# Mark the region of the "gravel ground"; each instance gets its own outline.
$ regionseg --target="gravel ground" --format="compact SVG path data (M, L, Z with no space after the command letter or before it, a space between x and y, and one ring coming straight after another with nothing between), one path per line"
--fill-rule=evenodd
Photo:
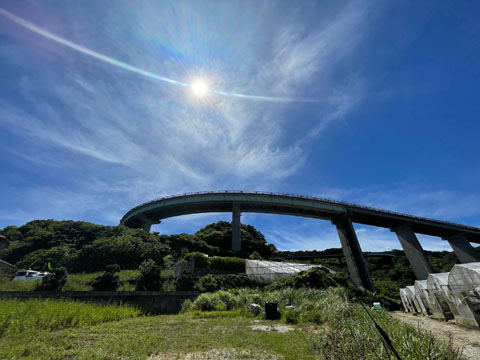
M469 329L459 326L451 322L447 322L414 315L401 312L392 312L391 314L394 318L405 322L418 328L431 332L433 335L441 340L448 342L452 339L454 347L463 349L462 355L467 359L476 360L480 359L480 330Z

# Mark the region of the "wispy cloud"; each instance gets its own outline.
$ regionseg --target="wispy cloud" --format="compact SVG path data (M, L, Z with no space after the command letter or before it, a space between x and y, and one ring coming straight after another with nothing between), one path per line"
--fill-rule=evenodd
M97 214L79 207L68 215L74 218L102 220L112 219L137 203L166 194L218 188L275 189L284 180L301 169L308 155L306 139L319 134L330 121L344 117L357 102L362 80L356 73L341 83L329 75L339 62L353 56L367 26L365 19L366 8L356 1L348 6L334 8L321 18L304 20L306 14L281 13L285 21L274 21L270 14L280 12L274 5L262 5L261 11L253 7L243 7L244 17L238 17L238 7L224 4L216 10L222 13L221 27L212 31L211 13L191 3L175 3L170 11L158 4L146 12L145 5L130 9L119 19L104 18L105 31L92 36L91 30L99 27L98 19L66 5L69 28L56 25L56 31L75 42L121 59L140 68L186 81L200 73L218 88L231 87L234 91L290 97L321 97L327 99L298 118L287 115L282 105L245 101L212 95L203 101L195 100L187 89L170 87L95 61L75 52L62 51L61 65L44 62L38 65L16 55L17 66L29 70L13 90L20 101L1 100L0 126L22 138L29 148L14 151L24 162L26 157L38 166L45 161L60 173L64 188L75 189L75 194L53 191L50 184L45 189L50 198L73 199L80 197L97 202ZM43 185L37 184L22 196L25 211L39 216L46 207L65 210L65 202L31 202ZM47 43L40 51L53 51L60 45ZM27 55L30 51L30 42L17 46ZM123 21L123 29L112 26ZM247 25L241 22L246 18L253 19ZM160 23L154 13L164 16ZM15 31L7 32L8 36L15 38ZM136 41L125 41L132 36ZM11 200L11 206L20 206Z

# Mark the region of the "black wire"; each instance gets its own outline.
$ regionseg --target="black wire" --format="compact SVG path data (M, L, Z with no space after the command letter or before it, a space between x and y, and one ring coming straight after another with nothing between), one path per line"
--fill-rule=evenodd
M374 324L377 330L383 338L384 342L397 359L398 360L402 360L398 353L394 347L389 336L388 335L378 324L367 309L366 308L362 302L360 302L361 305L368 315Z

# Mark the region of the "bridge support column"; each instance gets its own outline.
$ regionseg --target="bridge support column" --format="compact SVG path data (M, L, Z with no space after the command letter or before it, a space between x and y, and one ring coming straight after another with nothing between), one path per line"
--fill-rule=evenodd
M443 238L448 241L458 259L462 263L480 262L480 257L468 240L464 233L458 233L452 236Z
M151 226L156 224L160 224L161 222L160 220L156 220L148 218L144 218L140 226L138 227L148 232L150 232L151 228Z
M368 263L363 254L350 217L350 216L346 214L332 221L332 223L336 226L349 271L353 282L362 291L366 290L375 291L368 267Z
M431 265L426 254L420 244L410 224L404 224L396 228L390 230L396 233L400 243L409 262L413 269L413 271L417 280L426 280L429 273L434 273Z
M232 215L232 250L235 251L240 251L241 249L241 213L239 204L233 204Z

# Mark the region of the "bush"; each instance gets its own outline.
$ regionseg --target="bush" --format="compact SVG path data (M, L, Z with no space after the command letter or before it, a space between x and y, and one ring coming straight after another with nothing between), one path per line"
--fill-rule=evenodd
M192 252L186 254L183 259L187 261L191 261L193 258L195 268L205 268L209 266L209 261L208 256L200 252Z
M296 288L301 288L324 289L331 287L341 286L346 287L348 286L348 280L343 273L338 273L332 274L328 269L316 267L299 273L299 274L283 280L278 280L267 286L267 289L272 290L276 290L289 287Z
M197 279L195 275L189 272L183 272L180 277L176 279L175 285L175 289L178 291L190 291L194 290L195 285Z
M43 291L61 291L65 285L67 281L67 270L63 267L59 267L53 271L43 278L37 289Z
M225 274L223 275L216 275L216 279L219 284L219 288L224 290L242 288L251 288L258 287L259 284L252 280L250 280L246 274Z
M160 266L156 265L154 261L150 259L144 261L139 267L140 274L137 280L136 285L136 290L143 291L141 290L150 291L157 291L162 290L161 275L161 270Z
M245 272L245 259L241 258L231 257L214 257L209 259L211 269L216 269L221 270L238 272L243 273Z
M212 292L218 290L219 290L220 286L216 279L213 275L207 275L199 279L195 285L195 290L203 292Z
M108 265L106 270L103 275L96 277L92 282L93 290L98 291L116 291L120 284L119 276L117 274L120 270L119 265L116 264L112 265Z
M255 251L251 254L250 254L248 258L251 260L264 260L264 258L256 251Z

